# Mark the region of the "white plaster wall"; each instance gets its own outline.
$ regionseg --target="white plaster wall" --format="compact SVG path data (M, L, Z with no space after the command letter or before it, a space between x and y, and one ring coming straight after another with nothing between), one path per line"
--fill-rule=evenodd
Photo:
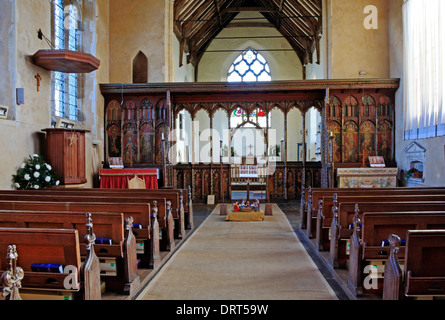
M257 50L274 49L291 49L289 43L283 38L269 38L265 39L240 39L220 40L214 39L206 51L225 50L236 50L236 52L213 53L209 52L204 54L199 64L197 81L202 82L223 82L227 81L227 74L230 67L233 62L242 51L248 48L252 48ZM298 57L294 52L284 51L262 51L261 53L270 65L272 81L287 80L297 80L302 79L302 65ZM237 28L227 27L216 37L244 37L249 36L253 37L268 36L282 36L275 28L258 27L242 28ZM253 13L245 12L236 16L236 18L252 18L262 16L258 13Z
M293 108L288 112L287 119L287 161L298 161L298 143L302 143L302 134L301 134L303 118L301 112L297 108Z
M424 186L445 186L445 136L427 139L411 140L404 140L403 136L404 128L404 87L403 54L403 31L402 4L403 0L395 0L390 2L389 7L389 39L390 47L389 52L391 77L397 78L401 79L400 89L397 91L395 104L396 106L396 148L395 152L398 168L405 171L409 170L409 162L404 151L413 141L419 144L426 149L425 156L424 171Z
M191 63L187 63L187 58L185 53L182 54L182 66L180 66L180 61L179 56L180 58L179 42L175 35L173 36L172 43L173 48L172 52L173 56L172 61L172 67L171 69L173 73L172 78L174 82L194 82L194 73L195 69Z
M140 50L145 54L148 60L148 82L165 82L165 74L166 70L165 57L165 9L166 5L164 0L109 0L110 10L110 83L132 83L132 60Z
M41 29L44 35L50 38L51 34L51 9L49 1L22 0L18 1L11 0L2 2L7 10L1 11L0 16L10 23L9 27L0 29L0 38L8 39L7 54L3 50L0 59L2 67L2 78L7 79L5 86L1 86L0 96L4 97L1 103L6 104L10 107L11 113L8 120L0 120L0 129L2 156L2 169L0 173L0 189L12 189L11 179L21 163L31 154L37 153L45 154L45 136L41 130L51 126L51 72L32 64L32 55L39 50L49 48L46 42L37 38L37 30ZM88 21L84 26L86 36L84 40L85 51L92 53L102 61L99 71L83 76L84 90L82 94L82 115L85 121L79 127L92 131L86 135L86 168L88 181L87 186L93 186L95 172L98 170L103 152L103 101L98 90L99 83L108 81L108 0L85 0L84 5L84 15ZM25 93L25 103L21 105L15 104L15 88L23 88ZM42 78L40 91L37 91L37 83L34 77L38 73ZM97 139L101 140L99 150L93 150L92 141Z
M2 169L0 173L0 189L12 189L11 179L21 163L31 154L44 152L41 144L43 134L42 129L49 127L50 123L50 73L34 65L31 58L33 54L45 45L37 37L37 31L40 27L45 35L50 35L50 2L44 1L20 0L22 1L7 1L5 10L1 14L6 20L12 22L8 27L0 29L0 38L8 39L7 54L0 57L5 69L1 76L7 79L6 88L2 88L3 103L9 106L10 110L9 120L0 120L0 134L2 138L0 144L2 152ZM25 93L25 104L17 105L15 101L15 88L23 88ZM41 76L42 80L39 93L37 91L37 83L34 77L38 72Z

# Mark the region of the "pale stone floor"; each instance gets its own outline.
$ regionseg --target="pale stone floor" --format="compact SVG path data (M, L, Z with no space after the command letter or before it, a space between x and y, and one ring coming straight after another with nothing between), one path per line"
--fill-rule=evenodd
M316 252L309 240L302 232L300 229L300 217L299 210L300 202L290 202L278 204L279 208L283 211L289 221L297 236L318 268L337 296L338 300L350 300L347 294L339 283L338 275L334 275L330 269L326 266L326 262L320 254ZM195 227L197 227L205 220L215 207L215 205L210 205L194 203L193 205L194 213L194 219Z
M214 211L215 207L195 203L193 208L195 227L186 245L177 249L173 260L167 261L159 272L159 276L153 279L138 296L136 300L162 300L166 298L174 300L185 296L189 299L220 299L225 296L234 299L243 299L248 296L253 299L304 300L311 299L324 300L339 299L338 295L314 263L303 244L295 241L298 236L288 234L294 230L283 211L275 205L274 217L267 218L265 223L260 225L252 223L240 224L223 223L218 213ZM274 271L273 282L265 276ZM189 279L184 280L182 274L186 270ZM288 207L289 212L295 211L294 207ZM196 259L190 259L191 255L197 255ZM257 265L258 259L265 262ZM249 235L256 241L249 241ZM189 281L195 278L202 281ZM266 277L261 281L257 280L262 277ZM302 272L305 276L301 277Z

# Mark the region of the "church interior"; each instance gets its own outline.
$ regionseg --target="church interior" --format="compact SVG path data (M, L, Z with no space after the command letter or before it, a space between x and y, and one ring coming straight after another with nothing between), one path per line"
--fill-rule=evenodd
M0 0L0 132L3 141L0 180L0 263L3 275L2 289L5 299L164 300L228 300L396 300L441 299L445 296L445 67L443 42L445 4L436 0ZM266 275L270 285L266 290L247 272L233 275L253 264ZM67 289L67 267L74 265L78 276ZM182 283L186 277L194 284Z

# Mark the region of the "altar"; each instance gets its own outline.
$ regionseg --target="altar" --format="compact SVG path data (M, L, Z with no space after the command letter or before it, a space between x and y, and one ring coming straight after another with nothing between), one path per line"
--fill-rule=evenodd
M397 187L398 168L337 168L337 180L339 188L393 188Z
M123 169L100 169L100 188L124 189L128 189L128 181L136 176L144 180L147 189L158 189L158 169L146 169L127 168Z

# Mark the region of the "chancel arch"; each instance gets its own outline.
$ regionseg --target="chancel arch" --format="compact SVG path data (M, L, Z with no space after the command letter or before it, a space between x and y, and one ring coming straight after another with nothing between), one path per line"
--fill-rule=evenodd
M177 154L176 163L188 163L191 161L192 143L192 118L190 113L187 108L182 108L177 114L175 118L176 124L175 126L176 130L176 135L175 139L176 149Z
M212 121L210 115L208 111L205 107L201 105L196 112L193 123L193 134L194 148L193 153L195 158L193 163L206 163L208 164L212 162L211 154L212 148L211 149L212 143L212 131L211 133L212 125Z
M284 146L285 136L285 114L281 108L277 105L275 105L269 110L268 115L269 126L268 129L268 155L276 158L281 160L278 161L284 161L284 154L285 150Z
M301 111L297 106L293 106L287 113L287 161L303 161L303 143L303 116Z
M212 116L213 121L212 122L213 129L212 142L212 155L213 163L219 163L223 161L222 157L228 157L229 152L230 148L230 140L231 140L229 128L229 118L227 113L225 109L221 106L217 106L213 111Z
M318 109L314 106L309 108L305 114L305 150L306 161L316 162L321 160L321 115Z

